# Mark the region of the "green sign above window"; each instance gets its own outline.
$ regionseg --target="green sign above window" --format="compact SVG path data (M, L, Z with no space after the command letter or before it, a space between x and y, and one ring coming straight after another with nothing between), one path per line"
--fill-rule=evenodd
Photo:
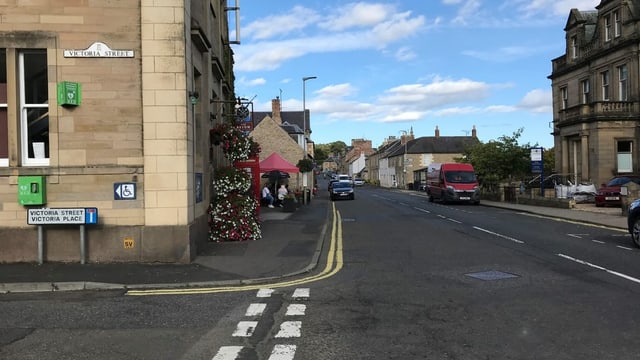
M81 101L81 83L63 81L57 84L57 100L59 105L63 106L67 105L71 105L75 106L80 105Z

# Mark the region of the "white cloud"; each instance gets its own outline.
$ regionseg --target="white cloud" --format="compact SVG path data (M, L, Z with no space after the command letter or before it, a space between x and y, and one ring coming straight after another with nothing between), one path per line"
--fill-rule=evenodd
M425 114L424 112L410 111L406 111L404 112L390 113L386 116L381 119L381 121L386 123L391 122L410 122L420 120Z
M317 91L316 90L316 94L321 97L332 98L340 98L348 96L354 94L355 90L350 84L346 83L344 84L339 84L335 85L327 86Z
M552 94L550 90L535 89L527 93L524 97L518 104L518 108L524 109L536 113L552 113Z
M416 58L416 53L412 51L409 47L402 47L397 50L395 54L395 58L399 61L407 61Z
M531 56L541 51L546 50L545 48L539 48L520 46L512 46L508 47L504 47L487 51L467 50L462 52L462 54L471 57L484 61L502 63L514 61Z
M348 4L338 9L323 22L319 24L319 27L332 31L341 31L355 27L362 27L373 26L382 22L389 17L393 10L391 6L383 4L371 4L361 2Z
M487 84L467 79L453 80L444 80L437 78L430 84L411 84L398 86L387 90L385 95L381 96L380 102L384 104L401 104L431 108L448 104L482 100L488 96L489 88Z
M300 6L295 6L292 10L282 15L278 15L266 16L257 21L248 24L242 28L241 37L247 37L259 40L262 40L291 33L303 29L319 20L320 16L313 10Z
M572 8L576 8L580 10L594 10L596 6L600 3L600 0L518 0L517 2L524 5L520 6L522 11L527 15L550 13L555 16L568 16L569 12Z

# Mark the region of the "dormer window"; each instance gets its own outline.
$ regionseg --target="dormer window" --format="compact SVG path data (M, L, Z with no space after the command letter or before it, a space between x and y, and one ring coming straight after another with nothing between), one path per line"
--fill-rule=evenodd
M577 36L572 36L570 42L571 40L571 58L574 59L578 58L578 43Z
M561 93L562 102L561 105L561 109L563 110L567 109L568 105L568 88L565 86L560 89Z
M612 32L612 28L611 15L606 15L604 18L604 40L607 42L611 40Z
M618 37L621 36L621 30L622 32L621 25L621 19L620 12L618 11L614 11L613 16L614 14L614 37Z

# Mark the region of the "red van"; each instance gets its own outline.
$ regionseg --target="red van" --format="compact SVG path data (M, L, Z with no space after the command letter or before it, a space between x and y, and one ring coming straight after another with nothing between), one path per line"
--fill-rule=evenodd
M430 201L453 202L468 202L476 205L480 203L480 190L476 175L473 166L467 163L433 163L428 166L426 176L427 182L426 191Z

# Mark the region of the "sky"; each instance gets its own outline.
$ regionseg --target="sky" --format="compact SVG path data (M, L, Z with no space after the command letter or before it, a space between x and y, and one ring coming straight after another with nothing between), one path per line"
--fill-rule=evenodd
M271 100L280 97L283 111L301 111L305 106L310 112L311 139L318 145L341 141L351 146L351 139L368 139L377 148L388 137L398 137L412 129L415 137L434 136L437 126L441 136L468 136L475 125L479 140L485 143L521 131L518 143L553 148L552 124L551 60L566 53L564 29L571 9L594 10L601 0L406 0L384 1L282 0L243 0L240 4L238 33L233 12L229 14L231 39L240 42L233 45L236 96L252 99L254 111L271 111Z

